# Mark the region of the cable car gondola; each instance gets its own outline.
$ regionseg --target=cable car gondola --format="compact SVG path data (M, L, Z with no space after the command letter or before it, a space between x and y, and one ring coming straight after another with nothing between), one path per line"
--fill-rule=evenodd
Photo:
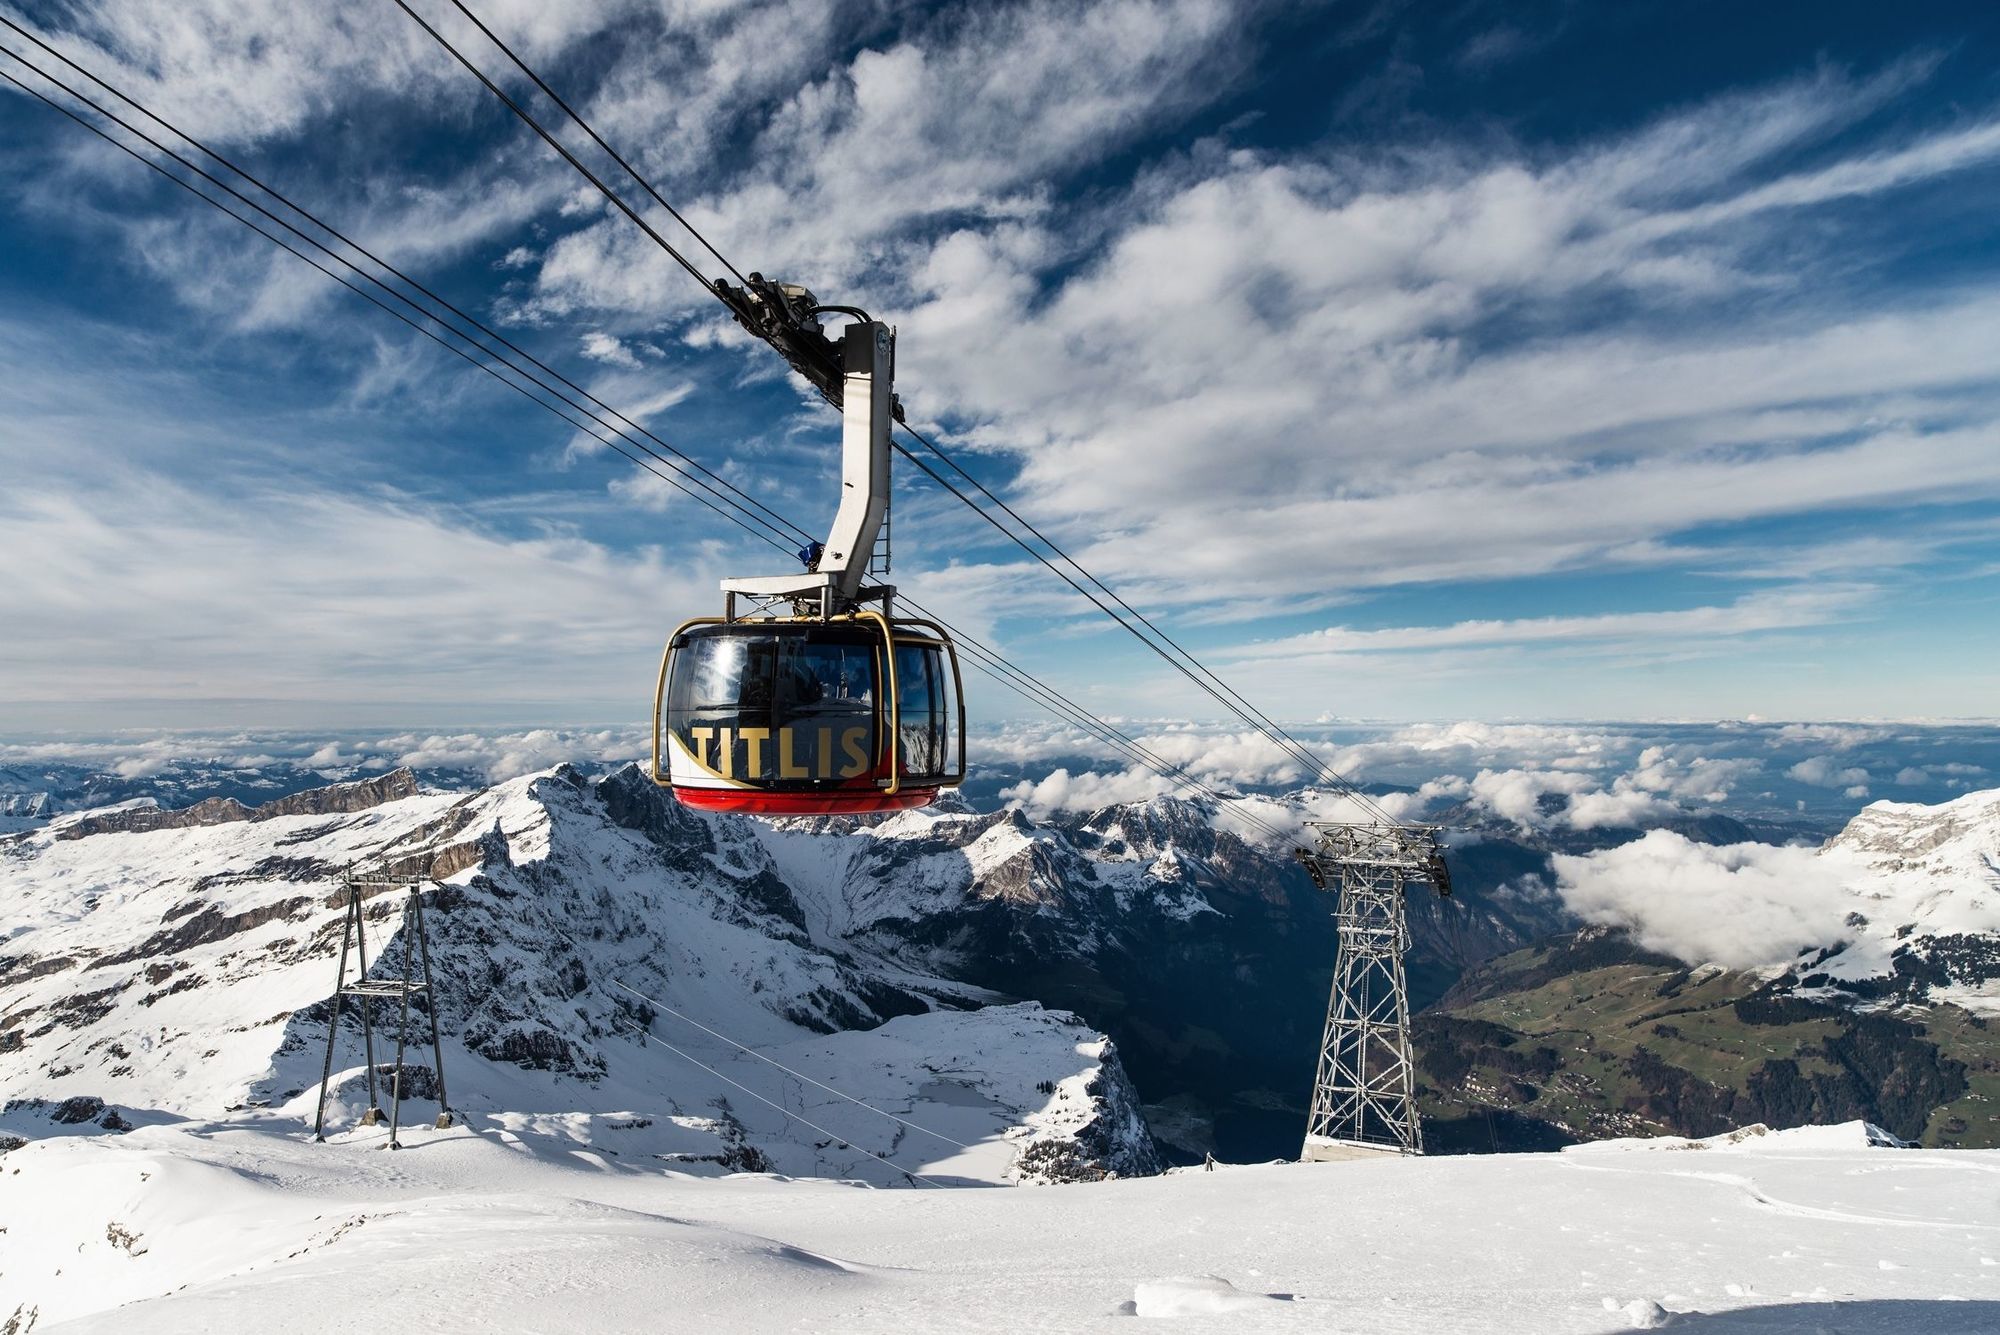
M788 815L869 813L923 806L963 779L963 693L949 641L932 622L892 621L874 611L836 620L701 618L678 629L663 656L657 745L666 751L665 780L683 803L697 808Z
M673 633L662 656L654 701L652 777L689 807L770 815L868 814L920 807L965 778L963 690L952 640L935 622L893 616L894 588L864 582L889 501L889 428L897 410L893 393L893 337L886 326L851 308L819 307L806 290L751 275L746 289L718 282L717 290L746 328L771 342L843 413L843 497L828 541L801 552L803 574L723 580L725 615L689 620ZM821 332L815 317L830 308L856 316L837 343Z

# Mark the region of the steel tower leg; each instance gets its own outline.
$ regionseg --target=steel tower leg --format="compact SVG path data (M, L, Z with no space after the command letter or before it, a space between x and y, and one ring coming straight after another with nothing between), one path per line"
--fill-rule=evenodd
M343 943L338 968L329 1027L319 1096L315 1119L315 1139L320 1142L325 1140L323 1128L326 1098L331 1072L337 1028L344 1001L345 975L351 941L351 903L350 909L343 922Z
M434 987L431 961L428 950L427 933L421 900L416 888L412 886L411 901L415 916L416 936L422 962L424 986L429 1014L435 1073L440 1113L435 1125L437 1130L452 1126L452 1118L447 1095L442 1057L438 1015L439 999Z
M376 1068L372 1037L372 997L362 992L355 997L362 1021L369 1107L360 1120L360 1124L366 1126L378 1125L383 1116L378 1095ZM358 962L357 982L366 982L368 973L364 928L358 891L351 883L349 889L350 908L356 939Z
M409 933L412 927L411 907L415 894L414 887L405 903L402 930L403 953L399 995L400 1008L395 1063L392 1070L389 1150L399 1150L400 1111L403 1094L402 1088L409 1013L410 975L412 964L409 942Z

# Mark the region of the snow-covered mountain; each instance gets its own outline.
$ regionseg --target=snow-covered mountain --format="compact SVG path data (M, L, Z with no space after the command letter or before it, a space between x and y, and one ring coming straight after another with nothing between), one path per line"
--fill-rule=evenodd
M1853 901L1846 920L1849 936L1798 970L1796 993L1842 993L1866 1001L1952 1003L1984 1015L2000 1014L2000 790L1975 792L1941 805L1877 802L1864 809L1822 851L1837 866L1851 867L1843 886Z
M529 952L550 952L561 931L600 930L603 904L645 923L687 910L634 901L638 888L663 875L700 914L748 924L756 950L804 948L832 976L752 981L752 1002L762 1011L798 1009L812 1027L871 1025L904 1011L1022 999L1077 1013L1118 1038L1120 1063L1150 1100L1146 1116L1177 1158L1266 1158L1290 1152L1309 1086L1334 950L1329 900L1300 873L1286 848L1255 845L1217 828L1212 810L1174 797L1043 819L949 804L872 823L832 819L767 822L699 817L676 806L628 766L596 781L559 769L478 793L402 771L250 804L226 793L171 810L137 797L110 808L69 813L0 849L0 873L32 894L18 925L77 917L83 901L118 909L116 945L100 940L115 918L96 910L76 926L77 950L49 931L0 944L0 1080L13 1066L42 1073L33 1091L8 1084L18 1098L67 1092L132 1104L135 1094L99 1091L92 1082L122 1065L99 1046L81 1061L17 1058L7 1050L50 1020L6 1022L28 1005L45 1010L104 989L101 958L141 949L175 952L198 935L232 959L82 1005L134 1006L167 987L215 988L220 971L268 970L276 955L248 956L220 942L241 932L312 965L265 1014L303 1011L274 1075L252 1090L265 1058L255 1050L221 1103L267 1103L318 1078L311 1059L332 970L334 873L341 864L428 854L478 893L469 914L493 914L482 887L539 875L574 906L543 915L544 889L510 905L487 935ZM1458 900L1414 903L1412 977L1420 999L1443 992L1464 961L1503 952L1568 923L1559 903L1488 893L1532 855L1491 841L1467 851ZM504 1003L482 992L464 1039L489 1056L547 1053L551 1071L599 1079L627 1041L605 1033L601 996L580 1023L561 985ZM669 926L659 947L631 946L608 962L585 958L589 978L674 957L683 978L719 949L702 934L684 944ZM133 877L159 891L125 905ZM568 967L550 953L536 977ZM274 926L253 916L274 913L298 920ZM478 976L469 964L445 986ZM190 791L178 774L164 793Z
M882 1180L905 1170L930 1177L1033 1180L1153 1171L1158 1165L1136 1098L1109 1042L1075 1018L922 968L950 951L878 930L883 922L918 923L947 893L941 868L927 881L829 875L821 864L856 859L877 871L876 850L936 826L1005 864L1009 832L981 841L969 826L1006 820L947 811L902 817L884 827L795 833L687 812L629 767L596 781L567 766L472 793L423 792L405 771L249 807L223 798L174 812L143 804L73 815L0 844L9 913L0 958L0 1090L12 1136L186 1119L299 1121L311 1115L341 934L344 868L424 869L446 880L427 904L452 1103L514 1134L558 1135L599 1152ZM366 905L373 975L399 974L404 964L400 897L380 891ZM350 1025L339 1056L342 1125L361 1111L364 1070ZM411 1089L429 1091L429 1063L411 1055ZM830 1087L904 1119L901 1123L828 1092ZM748 1056L721 1036L755 1049L787 1070Z

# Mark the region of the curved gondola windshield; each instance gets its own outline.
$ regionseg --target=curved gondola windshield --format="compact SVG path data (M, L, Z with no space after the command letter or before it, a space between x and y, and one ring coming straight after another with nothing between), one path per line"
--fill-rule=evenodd
M875 684L879 642L865 632L797 634L725 632L690 632L676 648L668 690L667 725L684 756L714 776L753 783L780 781L821 783L851 780L871 774L877 766L879 731Z
M927 802L941 785L959 782L959 692L948 642L925 635L895 634L892 663L888 625L878 618L841 624L801 622L716 623L685 628L670 647L660 721L667 780L683 800L698 806L779 814L889 810Z

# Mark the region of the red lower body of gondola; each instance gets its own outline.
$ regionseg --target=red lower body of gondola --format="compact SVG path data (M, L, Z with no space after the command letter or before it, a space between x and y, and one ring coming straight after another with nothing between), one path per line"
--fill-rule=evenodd
M799 816L885 813L925 806L936 799L938 788L905 789L892 795L877 789L829 790L784 792L676 786L671 790L682 805L701 810L777 816Z

